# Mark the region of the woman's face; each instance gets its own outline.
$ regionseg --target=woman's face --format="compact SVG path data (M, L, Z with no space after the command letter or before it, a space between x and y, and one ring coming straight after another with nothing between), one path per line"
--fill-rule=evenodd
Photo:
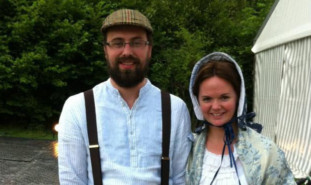
M232 85L228 82L223 79L216 76L212 77L204 80L201 84L199 90L198 98L199 104L205 120L216 126L221 126L231 120L234 115L236 111L237 99L237 95Z

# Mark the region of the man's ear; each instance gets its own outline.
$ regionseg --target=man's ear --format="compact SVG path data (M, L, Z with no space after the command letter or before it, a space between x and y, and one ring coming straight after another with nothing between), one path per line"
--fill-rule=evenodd
M152 46L153 45L149 46L148 54L148 58L151 58L152 54Z
M107 60L107 58L106 47L104 45L103 47L104 55Z

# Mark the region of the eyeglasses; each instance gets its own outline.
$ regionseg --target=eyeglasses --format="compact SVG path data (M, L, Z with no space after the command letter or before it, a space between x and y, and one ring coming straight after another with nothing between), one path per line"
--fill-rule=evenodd
M150 44L149 41L138 40L134 40L134 41L127 42L121 41L117 41L105 42L104 45L106 45L110 47L112 49L122 49L124 48L126 44L130 44L128 45L133 49L141 49L145 47L145 46Z

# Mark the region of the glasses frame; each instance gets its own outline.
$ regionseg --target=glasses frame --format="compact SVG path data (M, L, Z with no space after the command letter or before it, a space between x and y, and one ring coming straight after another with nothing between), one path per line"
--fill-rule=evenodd
M122 43L122 45L120 45L120 47L117 45L113 45L113 42L115 41L108 42L104 42L103 44L104 46L108 46L112 49L124 49L127 43L130 47L130 48L135 49L141 49L148 45L150 45L150 43L151 42L142 40L138 42L140 42L142 43L142 45L137 46L136 47L134 43L136 42L137 43L138 41L134 41L126 42L122 41L122 42L117 41L114 43Z

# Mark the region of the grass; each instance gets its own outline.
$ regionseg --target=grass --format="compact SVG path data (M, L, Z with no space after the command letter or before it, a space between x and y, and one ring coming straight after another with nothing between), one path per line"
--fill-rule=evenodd
M52 140L57 140L57 134L53 133L52 128L51 130L40 128L28 128L26 129L22 127L24 126L15 125L9 124L11 125L2 124L1 122L0 127L0 136L10 137L27 138L35 139Z

